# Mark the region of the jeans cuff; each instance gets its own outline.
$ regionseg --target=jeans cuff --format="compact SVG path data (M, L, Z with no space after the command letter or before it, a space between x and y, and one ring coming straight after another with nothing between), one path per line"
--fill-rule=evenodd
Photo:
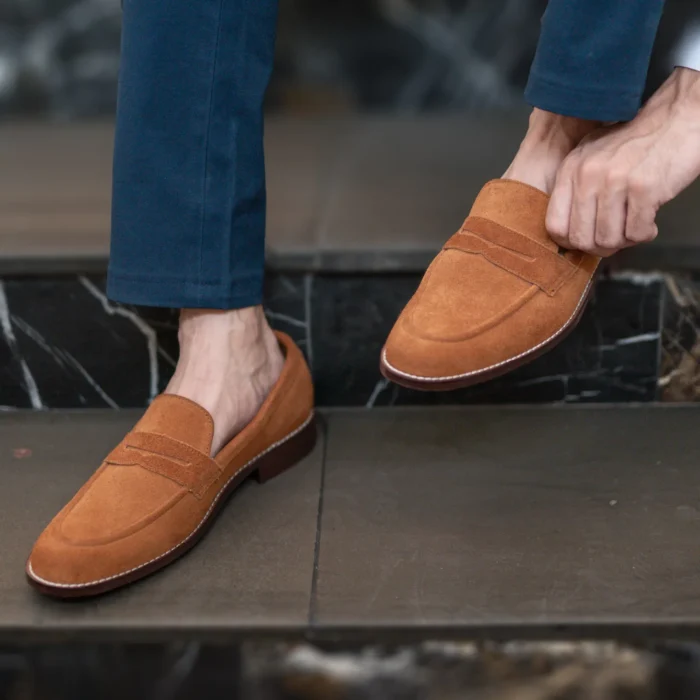
M642 95L618 89L599 89L592 87L572 87L552 81L532 71L525 92L525 98L531 106L557 114L589 120L609 122L630 121L635 117L640 107Z
M189 280L164 279L119 273L110 269L108 277L107 294L110 299L120 303L154 307L177 308L193 308L227 310L237 309L260 305L263 297L263 274L236 278L225 283L208 284Z

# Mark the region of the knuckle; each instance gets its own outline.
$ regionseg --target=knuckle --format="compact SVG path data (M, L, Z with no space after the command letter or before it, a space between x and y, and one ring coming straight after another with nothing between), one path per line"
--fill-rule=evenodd
M602 219L597 222L594 237L596 246L604 248L614 248L620 245L620 243L624 244L624 235L625 231L624 226L620 226L614 221L609 221L606 217L602 217Z
M568 236L554 232L548 231L550 237L554 242L563 247L569 247L570 243Z
M546 218L545 226L550 236L556 240L562 240L566 239L568 232L568 226L564 218L557 213L548 214Z
M642 228L636 227L631 227L630 231L626 235L626 239L634 243L640 243L649 242L655 239L658 234L658 228L655 226Z
M579 164L577 178L580 183L587 184L592 184L600 180L605 174L605 166L596 159L586 159Z
M595 236L595 245L599 247L610 247L610 246L614 239L614 235L606 228L597 228Z
M642 176L632 174L634 175L629 176L627 187L630 195L640 199L646 198L649 192L649 184L646 178Z
M645 234L641 231L635 227L631 227L625 234L625 238L630 242L635 243L639 243L644 241Z
M593 242L582 236L576 232L571 232L569 236L569 240L572 247L578 250L585 251L594 244Z
M560 167L557 176L557 180L562 179L571 179L579 168L580 158L571 154L565 158Z
M610 189L617 190L625 189L628 185L628 174L624 170L617 168L612 168L607 172L606 183Z

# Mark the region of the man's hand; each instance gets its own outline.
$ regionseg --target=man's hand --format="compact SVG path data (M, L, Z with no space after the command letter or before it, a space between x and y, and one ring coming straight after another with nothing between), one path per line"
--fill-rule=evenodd
M587 137L565 159L558 172L547 215L547 229L554 240L562 247L586 251L606 258L624 247L653 240L658 232L655 220L658 209L676 196L700 175L700 72L678 67L632 122L598 130Z

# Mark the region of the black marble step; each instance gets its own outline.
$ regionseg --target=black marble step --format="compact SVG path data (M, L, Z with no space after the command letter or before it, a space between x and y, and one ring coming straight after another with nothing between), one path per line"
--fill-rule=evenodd
M697 309L691 296L680 307L668 290L671 282L658 275L625 274L599 280L593 299L577 329L556 349L506 377L463 391L435 394L406 390L388 383L379 373L379 352L394 322L420 281L420 273L353 275L282 274L272 272L267 279L266 309L272 325L291 334L306 354L314 374L318 403L322 406L378 406L382 405L551 402L569 403L651 401L657 397L660 378L668 374L671 389L680 383L692 396L666 391L665 398L692 398L696 361L691 361L695 336L692 330ZM11 408L114 408L143 407L168 384L177 356L177 313L171 310L139 309L110 303L104 295L104 277L0 277L0 407Z
M700 632L700 512L698 508L700 445L696 438L700 408L650 405L633 407L502 408L339 410L325 413L326 428L315 452L300 465L264 486L249 482L232 498L211 533L190 554L166 570L131 587L95 600L68 603L45 599L28 587L23 576L24 561L35 537L136 419L137 412L10 413L0 416L3 487L0 491L0 640L11 642L63 640L113 640L246 639L262 635L309 636L319 640L442 638L602 637L623 639L696 637Z
M275 116L269 119L266 134L268 185L268 263L273 270L288 272L422 272L443 243L461 225L476 194L487 180L500 176L507 167L524 133L527 113L477 114L465 112L395 116L353 114L335 118ZM0 123L0 273L6 273L105 272L108 257L113 126L108 122L66 124ZM627 268L700 270L700 237L698 233L700 183L696 184L660 212L660 235L652 245L631 248L618 256L617 263Z

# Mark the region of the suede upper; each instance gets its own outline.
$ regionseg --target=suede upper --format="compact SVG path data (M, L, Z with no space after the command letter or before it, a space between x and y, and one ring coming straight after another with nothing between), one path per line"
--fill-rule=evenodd
M227 484L256 459L297 432L310 421L313 414L313 391L310 374L300 351L285 334L277 334L286 356L281 376L255 418L214 457L210 457L214 425L211 415L196 403L174 395L161 395L155 400L135 427L108 456L93 476L53 520L39 538L29 558L27 569L30 578L55 586L77 587L91 585L120 576L150 564L179 546L201 527Z
M554 338L573 320L583 303L599 259L580 252L560 251L546 231L545 220L549 197L541 191L516 181L495 180L486 184L478 196L464 225L447 243L428 269L416 293L400 316L385 345L382 362L394 373L409 379L432 381L451 380L493 370L517 358L523 357Z

